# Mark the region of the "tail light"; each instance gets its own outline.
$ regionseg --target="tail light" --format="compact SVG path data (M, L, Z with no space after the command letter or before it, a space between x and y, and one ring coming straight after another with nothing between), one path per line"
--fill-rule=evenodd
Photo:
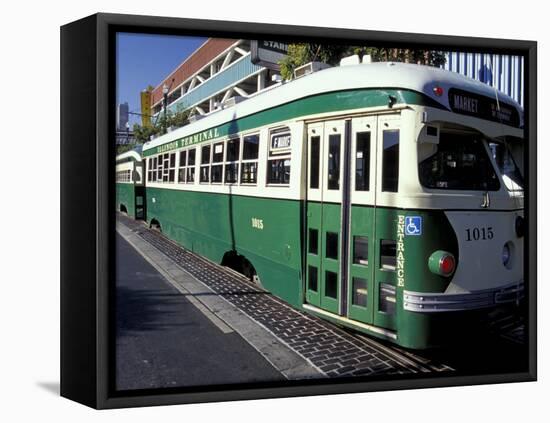
M442 250L438 250L433 253L429 258L428 265L431 272L438 275L446 277L450 276L455 270L456 266L456 261L453 254Z

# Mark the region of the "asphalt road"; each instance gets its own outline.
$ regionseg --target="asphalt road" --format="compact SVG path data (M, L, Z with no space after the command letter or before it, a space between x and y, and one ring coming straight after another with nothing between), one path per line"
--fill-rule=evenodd
M259 353L235 332L225 333L213 323L188 300L185 295L179 292L117 233L116 312L116 385L118 390L165 388L273 381L281 381L285 378Z

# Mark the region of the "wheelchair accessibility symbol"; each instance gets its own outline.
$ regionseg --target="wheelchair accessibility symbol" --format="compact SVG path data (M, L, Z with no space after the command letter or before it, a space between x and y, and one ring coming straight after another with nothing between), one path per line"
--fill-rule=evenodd
M405 219L405 234L408 235L416 235L414 236L422 235L422 217L418 216L406 216Z

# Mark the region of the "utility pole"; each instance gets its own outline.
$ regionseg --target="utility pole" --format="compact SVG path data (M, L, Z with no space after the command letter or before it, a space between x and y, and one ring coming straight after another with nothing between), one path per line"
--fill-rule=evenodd
M167 114L168 94L169 88L167 84L165 83L162 88L163 95L164 109L164 118L163 133L166 134L167 132Z

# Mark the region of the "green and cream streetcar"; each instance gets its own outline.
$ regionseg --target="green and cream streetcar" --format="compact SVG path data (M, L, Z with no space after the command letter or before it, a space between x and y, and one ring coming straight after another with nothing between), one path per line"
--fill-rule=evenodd
M522 108L510 98L481 83L450 72L424 66L393 63L371 63L325 69L269 89L230 107L225 107L144 145L147 221L179 244L216 262L230 265L258 281L265 289L298 308L331 321L414 349L437 345L458 326L467 329L468 317L504 304L516 305L523 293L523 147Z
M145 219L145 208L143 165L141 155L135 151L129 151L116 157L116 205L117 211L123 212L136 219Z

